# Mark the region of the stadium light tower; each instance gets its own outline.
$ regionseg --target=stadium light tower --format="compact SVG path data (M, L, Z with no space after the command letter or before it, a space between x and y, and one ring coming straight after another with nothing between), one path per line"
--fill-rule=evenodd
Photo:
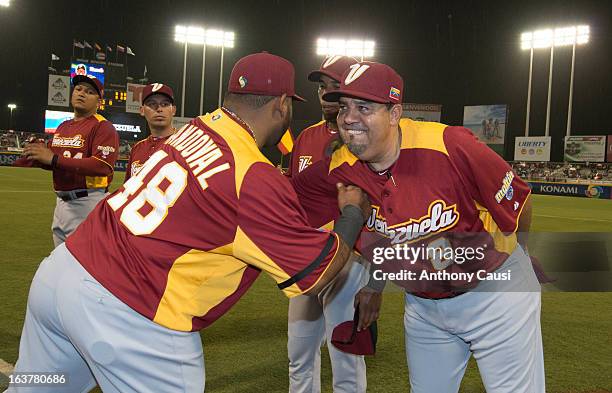
M224 52L224 48L233 48L235 41L235 36L234 32L219 30L212 29L208 29L206 33L206 45L221 47L220 64L219 86L218 99L218 106L220 107L222 103L223 81L223 70Z
M17 105L12 103L11 103L6 106L8 107L10 111L9 122L9 131L12 127L12 117L13 109L14 111L17 107Z
M204 74L205 39L205 30L201 27L193 26L185 27L178 24L175 28L175 41L178 42L184 43L184 53L183 76L182 81L181 104L181 117L185 117L185 100L186 78L186 68L188 44L202 45L204 46L203 61L203 67L202 74ZM204 75L202 75L201 89L200 108L202 108L204 81Z
M374 55L375 42L370 40L342 39L337 39L319 38L317 41L317 55L331 56L334 55L343 55L357 57L362 61L367 57L373 57Z
M570 136L572 110L573 88L575 57L575 53L576 45L588 43L589 39L589 26L581 25L552 29L540 30L532 32L526 32L521 35L521 49L530 49L530 61L527 105L525 131L525 136L529 136L529 124L533 60L533 53L534 49L545 48L550 48L550 55L549 76L546 119L545 136L549 136L552 80L554 53L554 47L572 45L572 60L570 84L567 127L566 134Z

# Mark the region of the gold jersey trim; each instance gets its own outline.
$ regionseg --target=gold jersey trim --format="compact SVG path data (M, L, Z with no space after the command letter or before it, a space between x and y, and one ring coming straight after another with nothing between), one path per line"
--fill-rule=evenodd
M259 149L248 131L238 124L228 115L220 109L218 109L212 113L204 115L199 117L200 121L223 138L228 145L232 153L234 161L235 171L236 194L239 199L242 182L247 172L254 163L261 162L272 165Z

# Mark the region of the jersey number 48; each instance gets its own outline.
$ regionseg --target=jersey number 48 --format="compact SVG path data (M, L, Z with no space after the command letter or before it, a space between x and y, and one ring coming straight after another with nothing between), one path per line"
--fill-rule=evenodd
M109 198L106 203L115 211L123 207L120 217L120 221L135 235L144 235L152 233L163 221L168 213L168 209L173 206L184 190L187 184L187 170L174 161L165 164L158 168L155 174L146 185L144 179L168 154L161 149L151 156L145 163L137 175L130 178L124 185L124 190ZM140 211L147 204L152 208L149 212L143 215ZM160 189L160 185L165 181L169 182L165 190Z

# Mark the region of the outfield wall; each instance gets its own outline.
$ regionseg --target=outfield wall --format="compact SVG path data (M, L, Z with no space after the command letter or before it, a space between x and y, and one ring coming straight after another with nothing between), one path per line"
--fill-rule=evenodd
M533 193L538 194L564 196L583 197L605 199L612 199L612 184L582 183L553 182L533 181L528 181ZM10 152L0 152L0 165L6 166L10 166L22 155ZM127 159L118 159L115 164L115 171L125 171L128 163Z
M608 184L582 183L553 182L527 181L532 189L532 193L537 194L551 195L564 196L583 197L605 199L612 199L612 185Z

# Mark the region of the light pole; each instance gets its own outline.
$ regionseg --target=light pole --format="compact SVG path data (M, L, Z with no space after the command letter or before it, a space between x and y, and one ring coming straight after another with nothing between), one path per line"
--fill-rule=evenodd
M577 44L584 44L588 43L590 34L590 30L589 26L582 25L584 26L577 26L573 32L572 49L572 61L571 65L570 86L569 94L568 113L567 122L566 135L569 136L571 132L572 110L573 94L574 72L575 63L576 47Z
M10 104L8 104L7 107L8 107L10 111L9 120L9 128L7 129L11 130L12 128L12 117L13 109L14 111L17 107L17 105L12 103Z
M232 48L234 47L235 40L235 36L234 32L221 30L209 29L206 33L206 45L221 47L220 60L219 89L218 90L218 106L220 107L222 103L223 89L223 72L224 50L225 47Z
M357 57L362 61L367 57L373 57L374 55L375 42L370 40L344 39L337 39L319 38L317 41L317 55L331 56L334 55L341 55Z
M181 104L181 117L185 117L185 103L186 81L186 68L188 44L196 44L205 46L205 31L202 27L192 26L187 27L179 25L175 26L175 41L184 43L184 50L183 73L182 81ZM204 76L202 74L200 108L202 108ZM202 73L204 73L204 63L203 65ZM203 55L205 57L205 51Z
M531 94L533 56L534 49L545 48L550 48L549 74L546 117L545 136L549 136L550 130L550 117L554 52L554 47L572 45L572 66L571 70L567 127L566 134L570 136L572 109L573 87L575 55L575 48L577 44L583 44L588 42L589 38L589 26L572 26L561 28L540 30L532 32L523 33L521 36L521 45L522 49L530 49L530 63L527 102L525 129L525 136L529 136L529 126Z

